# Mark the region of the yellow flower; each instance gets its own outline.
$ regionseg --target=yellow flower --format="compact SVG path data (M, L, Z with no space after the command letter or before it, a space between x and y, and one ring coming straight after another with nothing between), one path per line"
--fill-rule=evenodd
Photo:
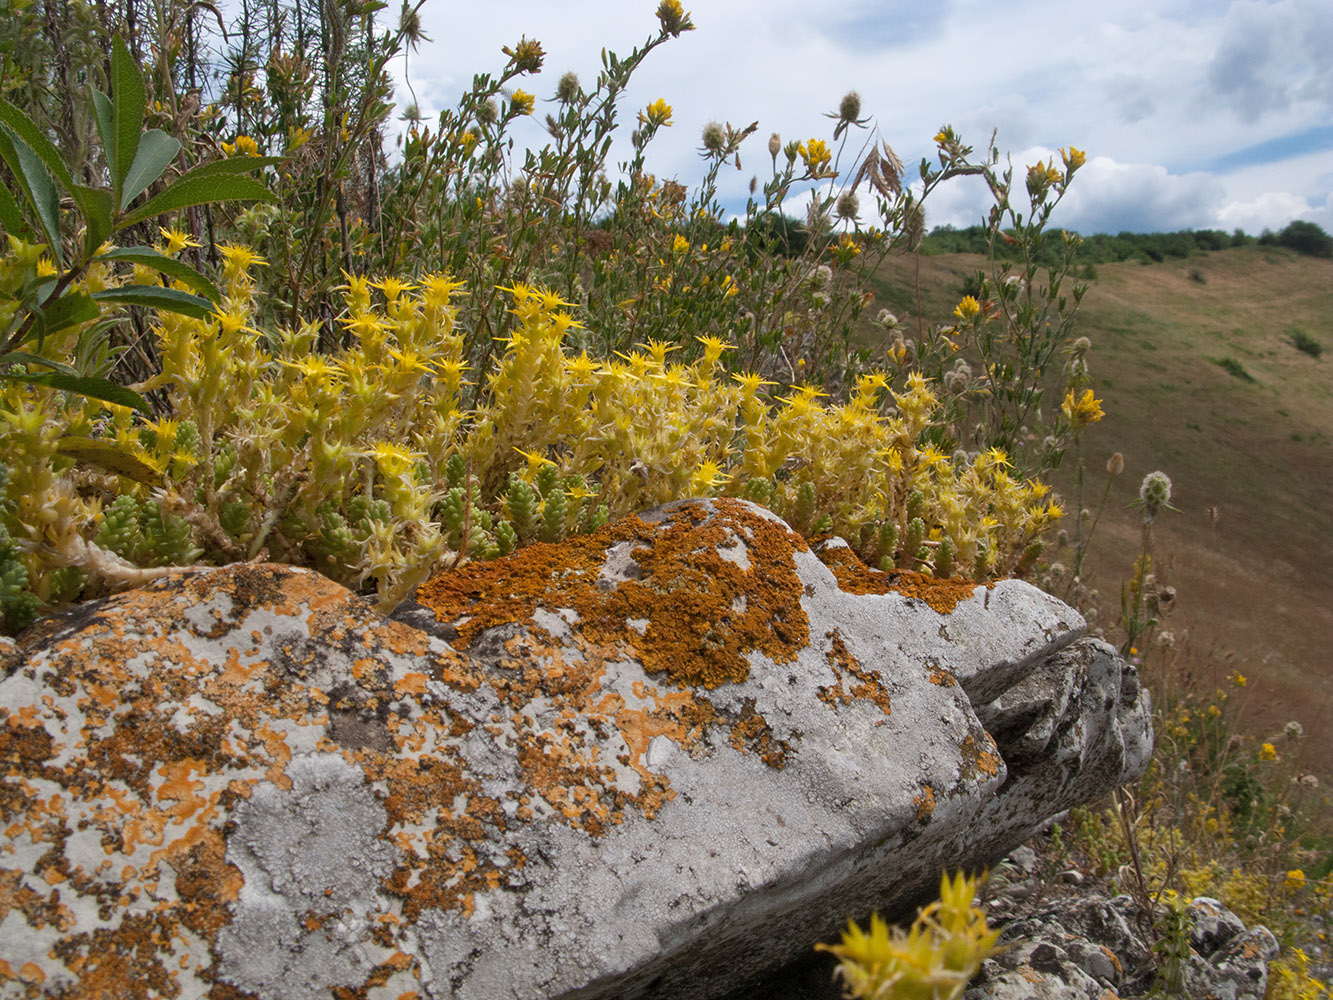
M1233 672L1228 679L1234 687L1238 688L1245 687L1247 683L1246 677L1238 672Z
M511 108L514 114L521 115L528 115L532 114L535 108L535 96L526 92L521 89L516 89L513 94L511 100Z
M238 275L244 273L254 266L264 266L268 263L260 257L249 248L241 245L222 244L217 247L224 260L224 270L230 275Z
M1297 889L1303 887L1306 882L1306 877L1302 869L1292 869L1287 872L1284 884L1288 888L1293 888Z
M640 120L655 127L667 127L671 125L672 106L666 103L664 99L660 98L646 106L645 112L640 114Z
M386 477L399 477L411 470L417 461L424 456L409 451L397 444L386 441L379 441L363 455L374 460L381 474Z
M1098 421L1104 416L1100 400L1095 399L1093 390L1085 389L1081 397L1076 397L1073 390L1067 393L1061 406L1062 411L1076 429Z
M557 465L554 461L535 451L529 452L523 450L516 447L513 449L524 457L527 461L528 466L525 478L530 481L533 476L543 465Z
M812 138L806 143L798 144L798 151L811 175L817 178L827 176L831 176L826 169L831 162L832 154L823 140Z
M974 318L980 313L980 305L975 297L968 295L957 306L954 311L954 315L960 319L967 320Z
M403 292L413 290L415 286L408 282L403 281L390 275L379 282L372 282L370 286L380 289L388 302L394 302Z
M41 256L36 263L36 273L38 277L52 277L56 275L58 271L53 262L45 256Z
M704 363L710 365L716 364L720 359L723 352L729 350L736 350L735 345L728 344L718 337L710 335L694 338L704 346Z
M656 12L663 32L670 34L675 37L684 31L693 30L694 26L690 19L690 14L683 9L680 0L661 0Z
M202 246L189 235L174 228L170 229L159 227L159 232L166 244L161 248L161 252L168 256L173 256L185 248L198 248Z
M690 483L691 493L696 496L705 494L730 480L730 476L722 473L718 465L712 461L706 461L701 463L691 476Z
M677 254L684 254L689 252L690 248L690 243L682 234L676 234L673 241L673 252Z
M1275 762L1278 758L1277 752L1275 746L1271 743L1265 742L1260 746L1259 757L1259 761Z
M733 374L732 379L740 384L743 393L749 396L758 392L761 386L776 385L776 382L763 380L759 374L751 372L742 374Z
M257 142L252 138L245 135L239 135L234 143L220 143L221 147L227 156L256 156L259 152Z
M1063 162L1070 173L1076 170L1084 164L1086 160L1086 153L1071 145L1066 153L1063 148L1060 150Z

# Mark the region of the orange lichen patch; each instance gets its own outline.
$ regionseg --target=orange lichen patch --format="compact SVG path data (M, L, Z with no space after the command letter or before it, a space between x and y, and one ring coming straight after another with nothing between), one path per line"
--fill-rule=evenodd
M396 681L394 690L396 695L420 695L425 693L428 678L422 673L414 671L406 673Z
M776 737L764 716L755 710L753 699L745 699L740 713L731 726L730 741L733 748L743 753L747 751L757 753L765 764L778 770L784 768L792 748L788 742Z
M539 608L567 608L579 615L581 633L591 641L631 648L649 673L663 672L675 685L712 687L745 680L750 672L745 654L757 650L777 662L789 662L808 642L808 622L799 602L802 588L791 553L805 544L784 525L762 517L736 501L721 499L674 509L664 523L651 525L632 517L558 545L531 545L503 560L472 564L433 577L418 589L417 600L445 622L461 622L456 647L465 649L487 628L511 622L528 622ZM629 543L642 577L622 581L608 591L596 583L609 549L618 543ZM743 541L748 567L719 553ZM649 623L640 632L627 624L632 620Z
M931 608L942 614L951 613L959 602L969 598L979 583L961 578L939 579L912 571L900 570L885 572L867 567L849 547L822 546L818 552L819 558L833 573L841 589L849 594L884 594L892 592L925 601Z
M927 678L930 683L943 687L954 687L957 683L957 679L952 673L934 664L927 664Z
M922 793L914 797L913 803L916 808L916 818L917 822L923 822L929 817L936 807L936 796L934 788L927 783L923 788Z
M878 674L863 667L847 648L838 630L834 629L825 635L831 642L831 647L824 656L835 676L836 684L818 687L817 696L829 705L847 704L855 700L869 700L881 709L884 715L891 714L891 702L890 697ZM849 687L844 687L844 677L849 677L853 680Z
M989 749L982 748L974 732L969 732L960 746L960 754L962 762L962 775L966 780L977 776L996 777L1003 762L997 753L991 752L996 749L993 740L983 730L982 734Z
M717 720L717 714L710 702L693 697L689 692L661 692L639 681L633 685L634 695L644 701L652 700L653 706L649 709L623 707L623 699L613 694L605 707L610 709L629 751L622 761L638 773L645 789L654 800L644 806L649 815L655 814L663 799L674 796L660 777L652 772L641 761L653 739L663 735L680 746L691 746L697 743L708 726Z

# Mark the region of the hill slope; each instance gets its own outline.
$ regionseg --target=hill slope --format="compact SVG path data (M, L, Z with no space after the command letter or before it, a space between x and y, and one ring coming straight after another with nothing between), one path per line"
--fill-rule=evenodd
M1084 434L1089 486L1084 502L1094 507L1105 482L1103 462L1114 451L1124 452L1127 471L1115 484L1091 550L1088 574L1100 592L1105 625L1117 617L1121 581L1129 575L1139 542L1138 511L1127 508L1144 473L1160 468L1173 478L1177 512L1158 520L1155 547L1167 577L1179 590L1178 608L1164 624L1201 654L1192 660L1221 678L1233 668L1247 675L1256 691L1250 719L1266 729L1297 718L1311 735L1308 765L1333 771L1333 731L1319 724L1333 705L1333 383L1333 262L1255 245L1157 264L1103 264L1084 302L1077 330L1095 344L1089 361L1107 417ZM984 262L971 254L920 258L921 295L926 316L945 316L961 294L961 282ZM879 299L901 315L912 313L915 277L911 260L894 260L883 271ZM1323 344L1327 352L1319 359L1297 349L1292 340L1301 333ZM1073 503L1074 463L1070 457L1056 481Z

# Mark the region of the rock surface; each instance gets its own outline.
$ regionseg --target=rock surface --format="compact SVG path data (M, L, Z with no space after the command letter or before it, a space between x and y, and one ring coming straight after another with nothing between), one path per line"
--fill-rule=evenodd
M851 913L905 911L935 889L941 868L979 867L1004 855L1052 814L1097 797L1143 768L1151 745L1147 704L1133 671L1105 645L1084 639L1078 614L1020 580L982 586L867 571L835 542L816 553L774 516L736 500L679 503L582 537L433 578L390 620L313 571L246 564L175 578L44 621L22 636L0 685L0 995L241 998L416 997L503 1000L721 996L829 938Z
M1148 996L1153 990L1156 971L1151 951L1151 939L1137 920L1137 908L1128 895L1110 899L1092 895L1061 901L1006 925L1000 944L1009 947L983 965L982 971L965 992L962 1000L1105 1000ZM1183 971L1181 996L1195 1000L1263 1000L1267 986L1267 963L1278 957L1278 943L1269 930L1261 925L1248 930L1233 913L1217 900L1200 896L1188 905L1191 955Z

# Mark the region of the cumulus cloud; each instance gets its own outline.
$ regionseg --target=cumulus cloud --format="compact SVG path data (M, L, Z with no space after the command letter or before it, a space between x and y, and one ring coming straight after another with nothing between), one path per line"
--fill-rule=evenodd
M1207 77L1211 90L1243 120L1252 124L1268 113L1286 111L1297 101L1312 101L1328 107L1333 101L1333 63L1328 56L1333 39L1333 11L1324 0L1284 0L1278 3L1250 2L1234 3L1229 10L1220 42L1208 66Z
M1018 168L1070 141L1092 154L1055 222L1085 232L1241 225L1251 232L1326 210L1333 179L1312 169L1296 169L1297 151L1273 144L1283 136L1304 135L1333 119L1333 7L1325 0L1240 0L1226 5L1128 0L1076 20L1053 18L1039 0L1018 0L1003 8L977 0L955 0L927 6L900 0L849 0L835 10L815 9L800 0L686 0L700 28L656 51L636 73L622 108L622 123L647 102L662 97L675 107L675 126L660 133L648 153L650 171L696 184L704 171L697 154L700 130L707 121L759 122L758 136L742 149L743 171L723 170L721 195L726 205L742 210L751 173L764 180L770 163L761 143L774 130L786 138L828 137L832 124L822 116L852 87L911 170L941 123L950 122L979 150L995 127L1002 150L1031 147L1013 158ZM549 97L561 72L573 68L590 87L601 66L601 45L625 55L656 29L652 0L629 5L622 0L512 1L503 20L483 6L426 5L426 31L435 41L411 59L411 77L428 124L467 87L474 72L496 72L505 62L498 49L524 33L542 40L550 54L542 77L520 81L525 90ZM928 208L929 222L971 226L986 209L985 185L960 181L941 190ZM537 120L524 122L517 141L540 144L544 138ZM629 156L625 135L618 136L608 167ZM853 131L847 157L864 136ZM1259 151L1237 160L1235 150Z

